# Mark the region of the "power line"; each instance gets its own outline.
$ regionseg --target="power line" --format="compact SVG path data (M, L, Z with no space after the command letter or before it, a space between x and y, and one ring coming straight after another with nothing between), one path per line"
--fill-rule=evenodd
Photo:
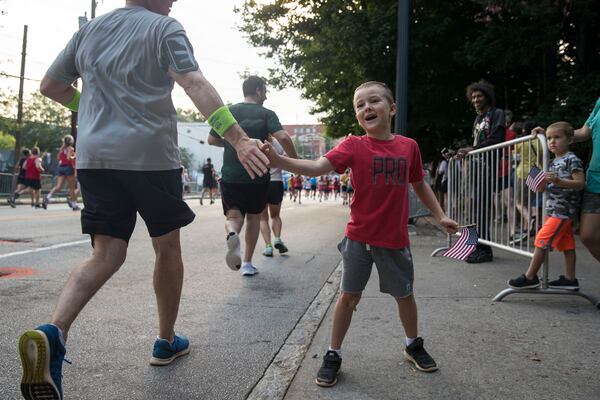
M9 74L4 72L0 72L0 76L15 78L19 79L22 77L18 76ZM37 79L25 77L22 78L30 81L41 82L41 79Z

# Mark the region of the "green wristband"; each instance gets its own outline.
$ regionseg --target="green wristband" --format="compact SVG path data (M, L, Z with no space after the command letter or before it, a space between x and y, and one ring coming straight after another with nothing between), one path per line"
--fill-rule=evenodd
M210 126L216 131L219 136L223 137L226 131L233 125L237 123L227 106L223 105L215 111L209 116L207 121Z
M64 105L67 108L74 112L77 112L79 108L80 98L81 94L76 88L74 94L74 95L70 102Z

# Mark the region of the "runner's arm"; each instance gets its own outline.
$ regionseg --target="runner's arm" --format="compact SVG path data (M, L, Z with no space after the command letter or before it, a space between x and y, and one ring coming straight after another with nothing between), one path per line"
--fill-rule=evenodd
M224 147L224 141L222 138L213 136L209 134L208 137L207 141L209 145L211 145L219 147Z
M63 105L69 104L73 98L75 94L76 89L70 84L63 83L51 78L46 74L42 79L40 86L40 93L45 96Z
M295 147L292 140L286 130L281 130L271 134L281 145L286 153L289 157L297 159L298 157Z
M209 116L223 105L221 98L212 85L207 81L202 73L199 69L193 71L182 73L177 73L171 68L169 68L168 74L182 87L198 109L205 116ZM267 172L268 166L268 159L259 149L255 141L251 140L237 123L227 130L224 135L224 139L228 141L236 149L238 157L243 166L251 177L262 176Z

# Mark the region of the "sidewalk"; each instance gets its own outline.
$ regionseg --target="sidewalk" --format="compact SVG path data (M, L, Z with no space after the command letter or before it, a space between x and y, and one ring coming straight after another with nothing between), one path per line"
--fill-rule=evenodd
M582 297L547 295L511 294L501 302L492 302L492 298L506 286L506 280L524 272L530 260L496 249L494 263L469 264L430 255L433 250L445 244L445 236L436 232L421 219L417 236L411 236L412 250L415 263L415 292L419 308L419 325L426 347L439 364L440 371L429 374L417 371L402 356L404 333L399 322L394 300L378 291L378 274L374 271L344 343L342 372L335 388L321 388L314 384L314 378L328 345L333 306L329 308L286 395L285 400L326 399L538 399L600 399L600 383L597 374L600 369L600 311ZM600 265L578 241L578 277L583 291L600 298ZM550 279L563 273L562 254L551 254Z

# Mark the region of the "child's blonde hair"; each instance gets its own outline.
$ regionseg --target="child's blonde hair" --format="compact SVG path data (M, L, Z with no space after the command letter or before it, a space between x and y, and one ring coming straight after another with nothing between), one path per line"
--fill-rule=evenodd
M384 97L388 100L389 104L393 104L394 103L394 99L393 94L391 90L385 83L377 81L368 81L360 85L355 89L354 93L355 95L358 90L368 87L373 86L378 86L384 89Z
M559 121L561 122L556 122L547 127L546 131L553 130L561 132L565 134L567 138L572 138L574 135L574 129L571 124L567 123L569 122Z

